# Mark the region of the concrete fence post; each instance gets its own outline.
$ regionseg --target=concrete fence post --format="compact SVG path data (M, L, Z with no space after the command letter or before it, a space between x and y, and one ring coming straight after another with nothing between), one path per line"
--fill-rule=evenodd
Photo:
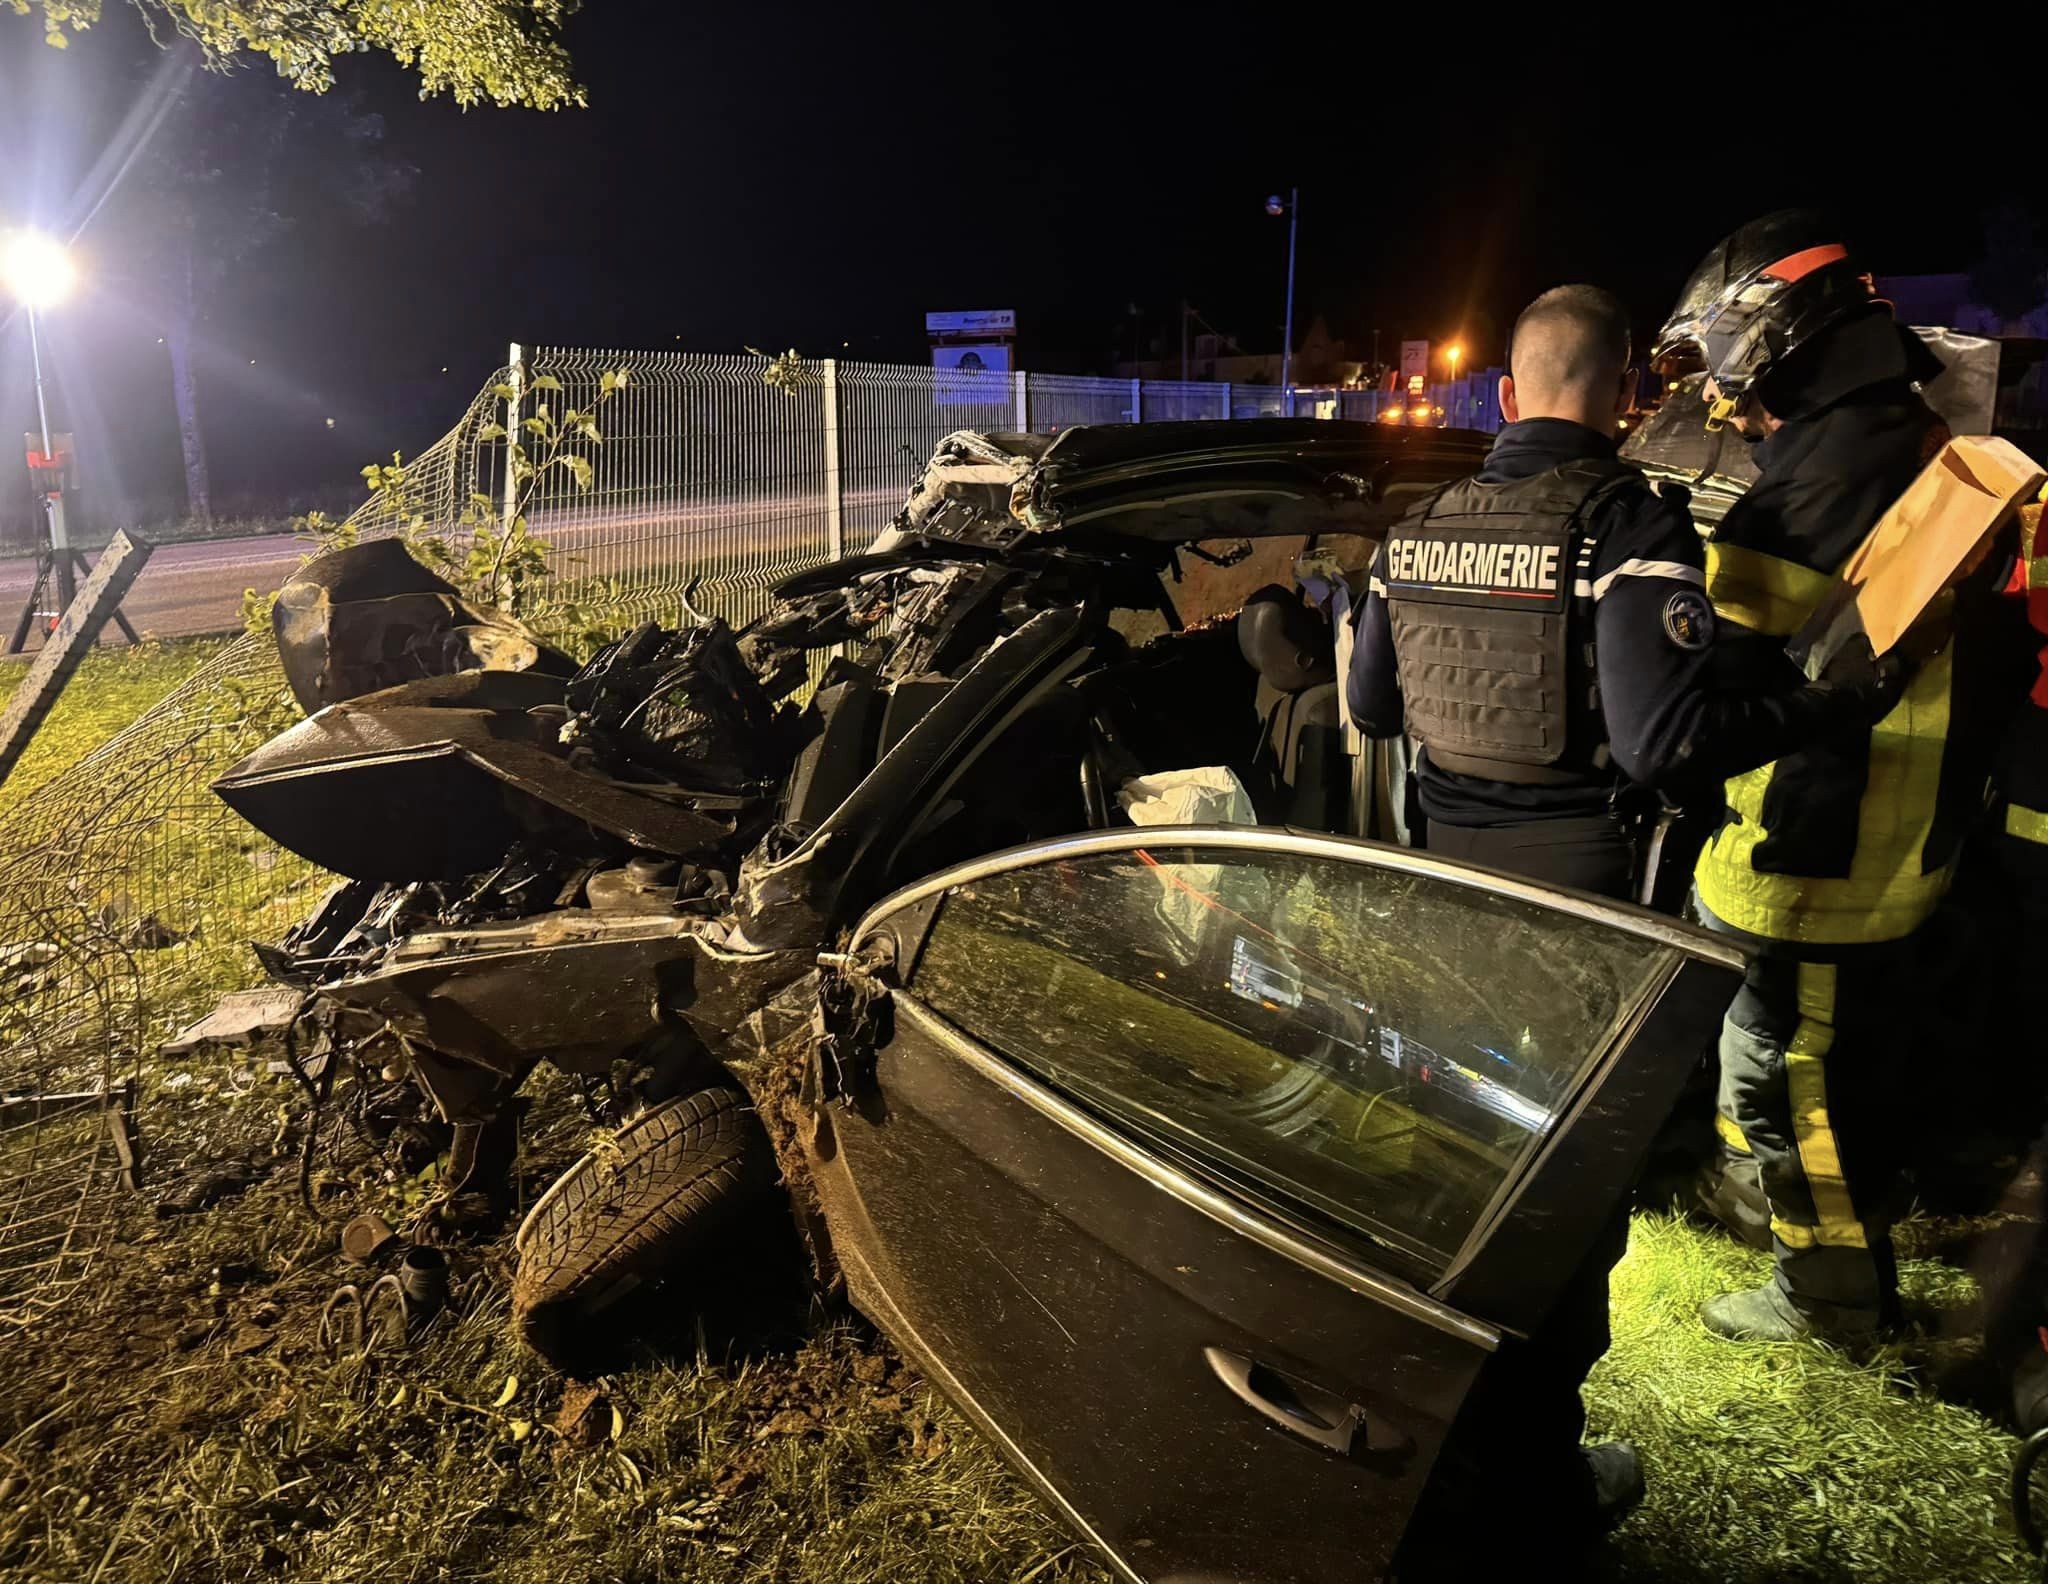
M1142 422L1142 379L1134 378L1130 382L1130 421L1134 423Z
M1030 433L1029 386L1029 375L1020 369L1013 374L1013 389L1015 431L1019 433Z
M1219 385L1221 406L1221 410L1218 416L1226 421L1234 416L1234 409L1232 399L1232 386L1230 381L1223 381Z

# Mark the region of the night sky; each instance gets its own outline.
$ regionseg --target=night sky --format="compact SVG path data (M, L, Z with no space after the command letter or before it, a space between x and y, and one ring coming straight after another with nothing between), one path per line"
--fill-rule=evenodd
M261 503L352 471L393 445L416 451L450 423L511 341L707 351L795 347L807 354L921 360L927 308L1015 307L1025 367L1101 371L1145 337L1169 335L1182 297L1254 351L1278 346L1286 227L1262 212L1267 192L1301 186L1300 326L1319 314L1350 338L1462 335L1482 366L1526 297L1566 278L1617 288L1652 332L1685 274L1716 237L1759 212L1796 201L1834 208L1881 274L1969 268L1988 205L2018 199L2048 221L2048 115L1999 81L2005 60L2042 60L2043 22L1944 37L1931 17L1913 35L1840 14L1823 26L1788 28L1757 8L1691 8L1666 35L1624 11L1603 26L1484 37L1484 10L1149 7L792 8L591 0L568 34L592 107L546 115L420 101L398 67L369 55L342 63L343 88L385 119L384 151L417 173L387 221L360 225L304 191L287 196L291 228L244 264L206 326L205 408L222 497ZM112 0L105 25L61 54L44 47L32 22L0 13L0 220L74 224L86 174L156 59L134 18ZM52 329L70 390L87 384L101 439L101 496L142 511L178 477L164 353L116 258L97 254L120 194L79 237L94 282ZM18 322L0 340L0 435L25 428L25 353Z

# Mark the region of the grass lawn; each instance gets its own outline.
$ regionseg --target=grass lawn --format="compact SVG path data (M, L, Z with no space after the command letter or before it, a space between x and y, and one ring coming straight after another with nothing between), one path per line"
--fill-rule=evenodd
M91 650L12 774L0 788L0 805L24 796L107 740L223 648L230 639L201 638L147 643L133 647L97 646ZM32 655L0 660L0 708L27 675Z
M35 1581L408 1580L1009 1581L1020 1584L1104 1578L994 1457L857 1324L794 1308L765 1344L731 1345L713 1288L667 1293L668 1331L607 1380L579 1387L519 1352L505 1325L510 1236L457 1253L453 1308L412 1344L332 1351L319 1342L320 1305L354 1270L337 1255L340 1222L367 1207L400 1221L433 1179L340 1115L313 1186L317 1215L299 1205L296 1174L306 1110L296 1088L241 1056L216 1055L151 1068L142 1122L152 1151L147 1199L191 1206L169 1216L141 1207L87 1307L0 1346L0 1577ZM1636 1441L1651 1474L1649 1503L1615 1536L1606 1577L1677 1584L2016 1584L2037 1578L2002 1513L2011 1436L1933 1389L1966 1344L1914 1342L1860 1363L1811 1347L1740 1347L1710 1339L1692 1317L1702 1298L1761 1279L1763 1260L1717 1234L1668 1217L1640 1217L1615 1283L1615 1345L1588 1388L1595 1431ZM1 801L87 753L214 652L207 643L94 653ZM539 1074L520 1174L528 1198L585 1145L588 1128L565 1085ZM1908 1226L1906 1290L1921 1315L1965 1314L1974 1294L1949 1254L1953 1228ZM1 698L21 668L0 666Z

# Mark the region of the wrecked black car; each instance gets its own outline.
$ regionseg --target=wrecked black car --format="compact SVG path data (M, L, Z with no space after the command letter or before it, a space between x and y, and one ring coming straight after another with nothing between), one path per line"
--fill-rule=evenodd
M622 1294L679 1267L743 1206L785 1188L822 1287L845 1291L1129 1578L1355 1579L1387 1565L1488 1352L1536 1322L1620 1199L1740 971L1733 948L1663 919L1358 839L1385 826L1385 781L1340 717L1334 636L1288 587L1264 586L1186 621L1202 581L1362 569L1373 543L1419 494L1477 467L1483 435L1279 419L948 437L874 549L795 578L745 627L640 628L578 668L378 543L310 563L279 600L280 651L308 716L216 783L252 824L345 879L265 964L306 996L328 1039L410 1072L458 1132L449 1201L490 1194L509 1157L509 1103L536 1062L614 1086L625 1125L549 1189L521 1225L514 1308L530 1341L559 1357Z

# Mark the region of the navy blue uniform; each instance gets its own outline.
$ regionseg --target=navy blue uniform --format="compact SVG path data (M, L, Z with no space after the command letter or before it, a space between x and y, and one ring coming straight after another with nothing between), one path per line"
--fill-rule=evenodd
M1782 750L1828 728L1849 702L1831 689L1810 687L1787 659L1765 683L1734 690L1717 684L1712 617L1705 614L1703 548L1679 490L1660 496L1646 481L1605 501L1591 526L1599 538L1591 573L1599 694L1613 767L1564 785L1512 785L1454 773L1431 764L1425 751L1419 772L1421 809L1432 822L1447 827L1495 827L1606 817L1622 777L1646 786L1709 785L1775 758ZM1360 618L1347 690L1353 719L1366 735L1383 739L1403 732L1404 714L1381 564L1376 560ZM1569 420L1536 417L1503 427L1478 478L1492 484L1528 478L1576 459L1614 457L1615 441Z

